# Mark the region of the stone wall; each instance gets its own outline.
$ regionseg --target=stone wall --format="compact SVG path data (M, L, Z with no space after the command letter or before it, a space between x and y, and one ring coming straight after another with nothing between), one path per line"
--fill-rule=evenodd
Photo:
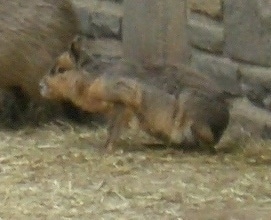
M245 125L250 124L250 131L255 133L255 128L262 133L271 126L271 92L271 6L268 0L188 0L188 22L187 26L192 50L191 57L191 65L205 74L209 74L214 78L228 91L234 94L240 93L240 88L243 95L248 98L254 105L252 114L248 114L248 109L252 109L251 104L243 100L238 103L243 103L241 107L235 106L235 114ZM123 54L121 41L122 37L123 0L74 0L77 9L81 12L80 15L85 21L82 26L83 32L88 38L88 47L90 52L96 56L108 59L117 59L121 58ZM260 117L264 114L264 118ZM240 113L242 110L244 114Z
M190 10L188 14L189 18L188 27L191 43L193 47L192 58L191 62L193 66L204 72L217 76L227 88L234 89L240 83L242 90L255 105L271 110L271 98L270 94L271 88L271 11L271 5L270 1L262 0L188 0Z
M237 91L240 89L244 98L235 102L232 109L232 121L236 121L240 123L239 129L231 129L232 133L237 130L236 134L242 137L241 130L250 135L247 136L258 136L269 139L271 136L271 72L271 2L267 0L188 0L188 28L192 50L191 65L199 70L216 78L226 90Z
M122 37L122 28L123 8L122 4L123 0L73 0L75 7L78 11L82 21L83 20L82 28L83 34L89 39L86 46L89 52L95 56L100 57L107 59L116 59L121 58L123 54L121 41Z

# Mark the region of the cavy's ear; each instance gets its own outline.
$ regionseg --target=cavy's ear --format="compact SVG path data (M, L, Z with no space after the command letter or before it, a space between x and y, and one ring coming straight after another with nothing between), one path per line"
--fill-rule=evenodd
M79 63L81 58L82 48L83 39L82 36L78 35L73 39L73 40L70 46L69 50L71 54L74 58L76 63Z
M83 48L83 37L79 35L77 35L73 40L70 46L70 50L69 48L70 53L74 60L78 69L82 67L84 65L88 63L92 62L92 58Z

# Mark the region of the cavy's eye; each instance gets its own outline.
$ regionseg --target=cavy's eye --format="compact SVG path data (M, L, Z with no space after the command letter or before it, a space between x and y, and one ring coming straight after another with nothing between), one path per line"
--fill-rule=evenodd
M59 67L58 70L59 73L64 73L65 72L65 68L63 68Z
M50 74L50 75L54 75L56 72L56 68L54 66L52 69L51 67Z

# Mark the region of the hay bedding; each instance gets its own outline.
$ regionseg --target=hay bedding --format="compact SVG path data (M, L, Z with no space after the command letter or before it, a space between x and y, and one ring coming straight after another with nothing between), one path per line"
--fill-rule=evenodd
M270 165L271 159L270 142L251 142L246 144L246 148L241 148L228 154L222 153L212 155L202 152L195 152L185 153L168 149L147 149L138 143L148 141L147 136L131 130L125 134L119 144L119 148L114 154L102 156L96 149L104 140L106 133L105 128L92 129L63 122L64 123L52 123L35 128L29 127L14 131L0 130L0 147L1 151L0 162L0 219L148 219L152 218L165 219L269 219L271 203L271 183Z

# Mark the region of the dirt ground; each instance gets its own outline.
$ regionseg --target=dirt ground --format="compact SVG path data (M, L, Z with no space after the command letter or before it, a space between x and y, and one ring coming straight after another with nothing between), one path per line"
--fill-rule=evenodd
M271 158L270 143L254 141L244 148L228 153L219 153L215 155L203 152L185 152L168 149L152 149L144 147L140 143L146 143L147 138L140 133L129 131L123 137L116 152L110 155L101 155L97 149L103 142L106 136L106 132L104 128L95 129L84 126L77 126L62 122L56 122L36 128L24 128L17 131L8 131L3 128L0 132L0 146L1 150L0 161L0 219L166 219L261 219L270 219L271 207L271 174L270 170Z

